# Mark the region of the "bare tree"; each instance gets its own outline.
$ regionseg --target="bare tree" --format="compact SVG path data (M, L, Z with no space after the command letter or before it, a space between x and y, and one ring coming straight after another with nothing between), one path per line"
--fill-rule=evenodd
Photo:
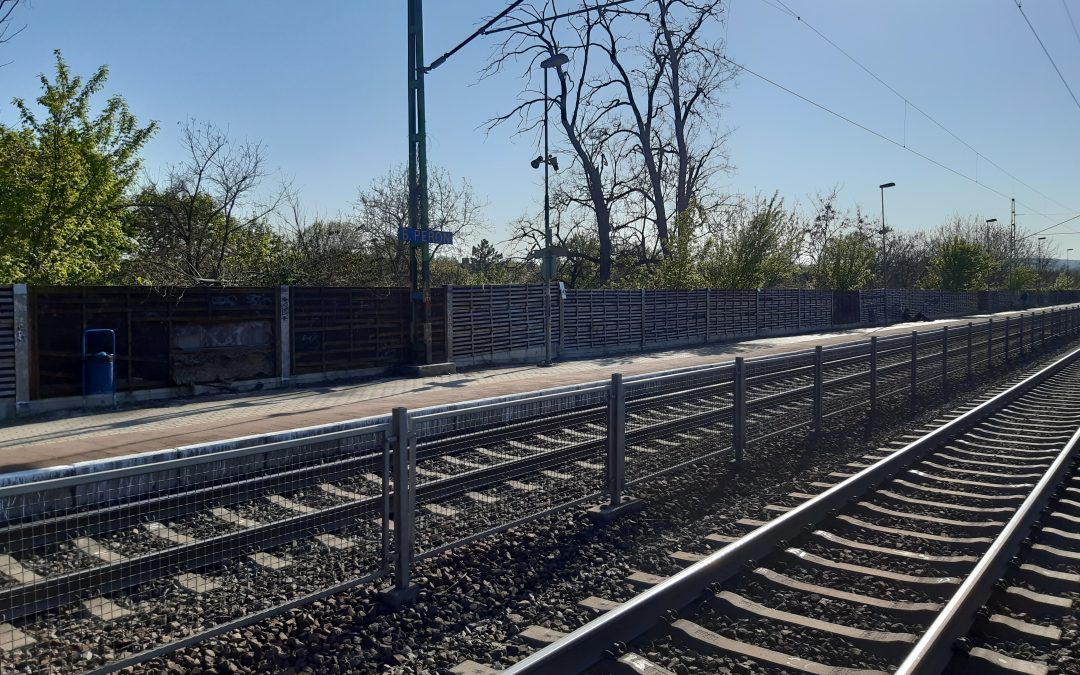
M265 148L260 143L232 141L225 131L210 123L199 124L190 119L181 129L181 143L187 156L184 161L170 168L164 183L149 181L136 200L132 223L142 279L169 283L245 283L260 273L261 257L274 234L268 222L288 194L288 185L264 195L259 190L270 173L266 165Z
M22 25L17 28L12 24L14 11L20 4L21 0L0 0L0 45L7 43L24 30L26 26ZM2 63L0 66L7 65L7 63Z
M406 167L398 166L373 180L368 187L361 189L356 200L353 220L365 247L379 268L372 283L383 285L407 285L409 281L409 244L398 241L398 227L408 227L408 196ZM429 222L431 229L453 232L455 241L454 247L438 245L432 247L432 256L451 252L456 255L468 250L465 245L472 236L484 227L483 212L484 206L466 180L455 181L445 169L434 168L429 170L428 186Z
M556 191L556 209L591 209L598 248L599 282L604 285L611 277L614 252L629 242L640 252L640 262L654 263L659 261L650 240L657 237L660 250L666 250L670 220L694 199L708 208L711 204L705 189L710 176L728 166L722 151L725 136L714 131L719 95L732 74L721 57L723 45L705 40L706 28L722 21L721 0L650 0L645 7L650 14L618 8L600 9L556 19L559 9L556 0L524 5L513 16L519 23L498 46L483 76L492 76L517 63L525 63L526 87L516 108L489 121L489 128L515 119L520 132L540 132L545 106L556 112L555 125L572 152L570 181L562 177ZM558 52L572 57L565 71L559 68L554 93L544 98L539 61ZM555 236L565 242L573 238L572 233L556 231Z

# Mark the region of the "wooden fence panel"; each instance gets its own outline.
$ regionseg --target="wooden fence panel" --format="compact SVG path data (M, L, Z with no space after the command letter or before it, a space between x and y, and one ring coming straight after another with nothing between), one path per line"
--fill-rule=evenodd
M13 288L9 285L0 285L0 401L15 399L15 364L14 301Z
M28 305L31 339L31 398L80 395L82 387L82 332L91 328L112 329L116 335L116 383L118 391L275 376L277 372L276 344L277 316L273 289L255 288L44 287L28 288Z
M294 286L289 288L291 315L291 367L294 374L319 373L394 366L410 359L411 310L409 288L300 287ZM433 348L444 354L445 337L441 330L437 336L433 329ZM433 295L433 320L438 315L437 325L443 326L442 314L445 310L441 304L436 309Z
M545 340L544 319L544 292L551 292L552 344L557 347L559 338L559 299L557 286L553 285L546 289L544 285L497 285L493 286L451 287L452 301L451 321L453 325L452 360L495 358L497 355L520 354L530 350L543 349Z
M641 290L568 290L563 312L564 323L563 332L563 351L568 354L579 352L591 352L640 346L642 338L642 317Z
M758 324L758 293L754 290L732 290L723 289L709 291L709 339L723 339L738 335L754 335Z

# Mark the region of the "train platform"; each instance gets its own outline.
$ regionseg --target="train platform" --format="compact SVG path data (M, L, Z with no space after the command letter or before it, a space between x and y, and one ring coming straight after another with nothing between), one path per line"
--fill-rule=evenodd
M925 322L917 322L830 332L761 338L668 350L561 362L545 369L531 364L481 368L455 374L413 379L392 378L274 390L269 392L174 400L114 410L75 414L60 418L22 420L0 426L0 474L93 461L255 435L266 434L387 414L395 407L422 408L603 380L616 372L630 375L722 363L740 355L760 356L867 339L871 336L904 333L930 326L965 325L968 321L1019 315L1018 311Z

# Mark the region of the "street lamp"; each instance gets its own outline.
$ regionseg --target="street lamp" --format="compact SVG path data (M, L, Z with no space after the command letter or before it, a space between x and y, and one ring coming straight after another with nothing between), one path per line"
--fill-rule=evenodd
M557 69L561 80L563 66L569 62L569 57L561 53L554 53L539 64L544 71L544 155L531 162L535 169L540 163L544 163L544 202L545 246L542 257L542 274L545 286L544 299L545 349L544 367L552 365L551 350L551 311L550 284L554 271L554 258L552 254L552 240L550 218L549 177L552 166L557 170L557 163L549 151L549 111L550 103L548 89L548 73L552 68Z
M991 249L991 238L990 234L991 228L990 229L991 224L997 222L997 218L991 218L986 220L985 246L987 255L990 255ZM990 274L987 274L986 281L986 290L989 291Z
M885 218L884 201L884 189L895 187L895 182L889 182L884 184L879 185L881 192L881 202L882 224L880 232L881 236L882 278L883 289L887 287L887 269L886 246L886 238L887 230Z

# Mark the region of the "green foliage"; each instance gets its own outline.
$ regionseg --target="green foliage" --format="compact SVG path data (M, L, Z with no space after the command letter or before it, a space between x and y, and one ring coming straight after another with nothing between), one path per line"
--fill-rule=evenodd
M699 267L705 285L714 288L734 288L743 289L767 287L794 276L797 271L796 261L802 235L797 216L784 208L783 200L774 194L768 201L759 198L748 210L744 209L724 224L718 237L706 243Z
M510 283L508 264L503 255L486 239L482 239L478 245L472 247L470 257L463 261L463 265L467 272L472 283L481 284L493 284Z
M72 74L57 49L55 78L51 81L44 75L39 76L43 92L36 100L45 113L40 116L18 97L12 101L19 113L20 129L0 127L0 282L25 282L39 284L101 283L112 279L128 243L121 225L120 212L140 164L139 151L157 128L155 123L140 127L121 96L110 97L96 117L92 115L91 98L103 89L109 72L103 65L87 80Z
M1028 267L1019 267L1010 271L1005 280L1005 288L1011 291L1022 291L1037 288L1040 282L1038 271Z
M817 284L821 288L847 291L863 289L874 279L874 268L877 252L869 236L862 232L852 232L847 234L837 236L826 243L820 253L816 268Z
M1070 273L1063 271L1062 270L1056 278L1054 283L1051 288L1051 290L1059 291L1072 290L1075 288L1075 283Z
M952 235L945 238L937 243L924 280L924 285L929 288L951 291L965 291L980 290L985 287L987 277L995 267L992 256L980 245L967 240L959 235Z
M651 275L651 282L648 287L673 290L684 290L704 287L704 280L697 267L692 244L696 232L705 222L706 216L704 208L693 198L688 207L677 215L669 232L667 256L663 259Z

